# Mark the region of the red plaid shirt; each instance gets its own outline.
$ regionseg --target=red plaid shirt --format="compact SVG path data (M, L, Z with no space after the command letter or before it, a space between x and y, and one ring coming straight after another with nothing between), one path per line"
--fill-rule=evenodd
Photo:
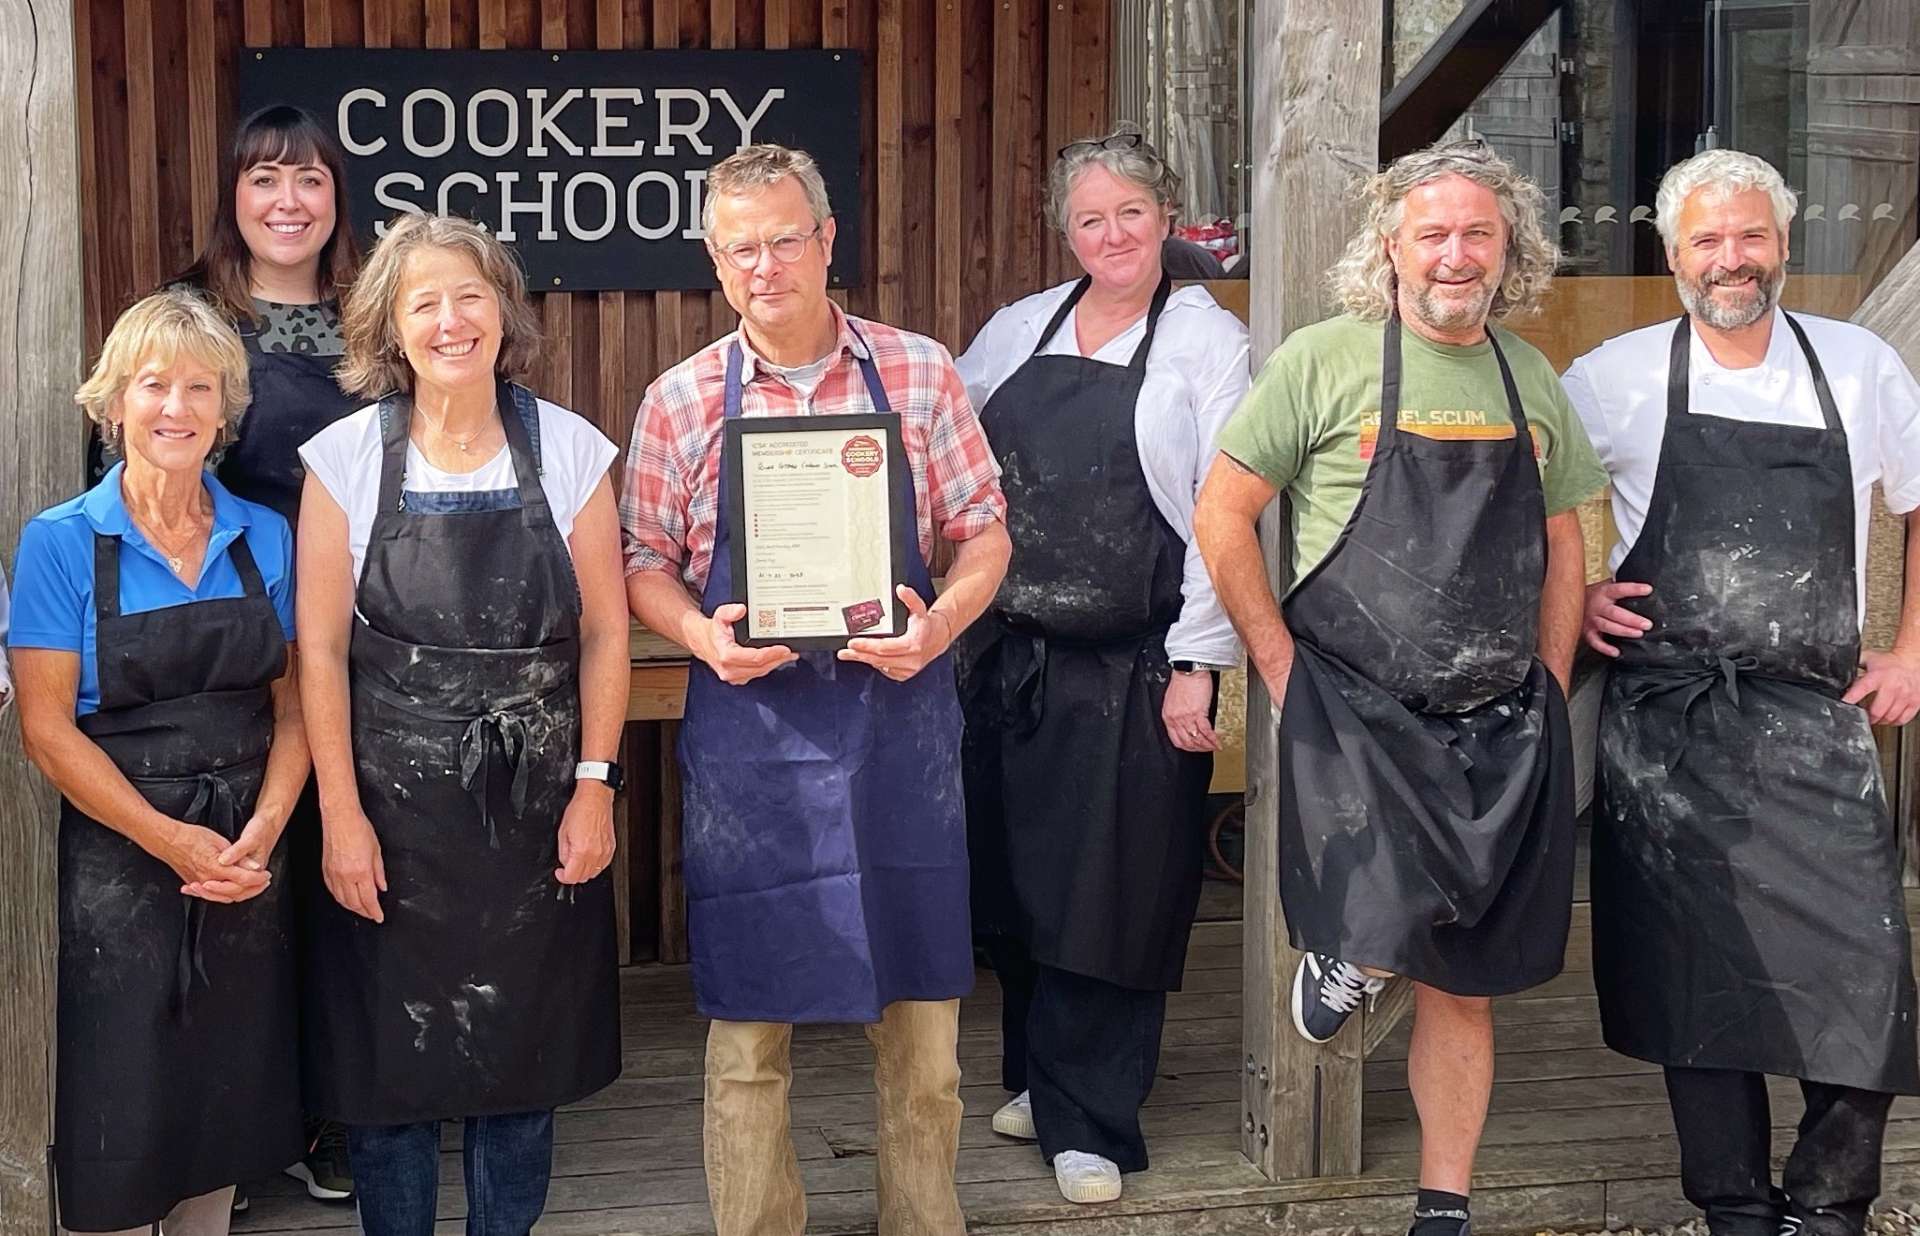
M857 359L870 353L900 424L915 491L920 552L930 562L935 529L952 541L964 541L1005 516L1006 502L998 482L999 469L947 349L934 340L879 323L850 317L834 306L839 348L808 406L779 374L762 371L740 332L730 333L666 371L649 386L637 414L625 467L620 509L626 574L674 569L696 598L704 589L715 541L727 350L737 338L743 342L742 413L745 417L866 413L874 411Z

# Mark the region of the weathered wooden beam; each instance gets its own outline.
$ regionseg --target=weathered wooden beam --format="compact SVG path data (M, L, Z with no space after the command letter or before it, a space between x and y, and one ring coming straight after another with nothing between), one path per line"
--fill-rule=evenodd
M8 409L15 450L0 452L0 555L10 564L21 523L47 504L73 495L84 477L82 420L72 401L84 353L74 15L71 0L0 0L0 111L11 119L0 127L0 313L0 405ZM0 952L0 1149L0 1236L26 1236L50 1230L50 1193L46 1170L49 1143L52 1041L56 795L22 757L12 710L0 722Z
M1461 117L1547 19L1560 9L1562 0L1471 0L1404 77L1398 79L1380 107L1380 158L1387 161L1437 141Z
M1250 323L1254 355L1264 358L1290 331L1323 319L1322 278L1345 244L1352 218L1345 209L1353 180L1377 167L1382 8L1378 0L1269 0L1254 8L1252 93L1254 190L1251 247ZM1298 954L1290 948L1278 894L1276 709L1255 674L1249 697L1244 982L1242 1146L1249 1159L1271 1179L1357 1174L1360 1170L1361 1026L1354 1024L1323 1049L1297 1035L1285 1003ZM1278 595L1288 555L1286 511L1278 503L1260 522L1270 579Z

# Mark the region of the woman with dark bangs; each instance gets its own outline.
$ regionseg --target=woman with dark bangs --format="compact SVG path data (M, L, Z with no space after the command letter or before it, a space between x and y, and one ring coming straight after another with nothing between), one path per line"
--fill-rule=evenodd
M343 353L339 306L357 272L361 257L351 227L344 154L328 130L305 109L274 105L241 121L228 151L221 175L232 191L220 197L205 249L176 282L197 288L232 322L246 348L252 395L238 438L219 461L216 475L234 495L276 510L296 528L304 475L297 448L362 402L340 390L333 373ZM337 1123L310 1123L307 1154L287 1169L318 1200L350 1199L353 1185L344 1131ZM319 864L317 803L310 785L288 824L291 893L302 925Z

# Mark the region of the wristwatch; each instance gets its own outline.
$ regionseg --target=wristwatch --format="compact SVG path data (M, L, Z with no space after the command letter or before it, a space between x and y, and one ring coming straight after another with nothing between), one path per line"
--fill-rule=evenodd
M623 772L619 763L603 761L582 761L576 764L575 772L576 780L599 780L604 782L609 789L617 793L622 789L624 781Z
M1172 671L1180 673L1193 673L1200 672L1207 668L1192 660L1174 660L1170 662Z

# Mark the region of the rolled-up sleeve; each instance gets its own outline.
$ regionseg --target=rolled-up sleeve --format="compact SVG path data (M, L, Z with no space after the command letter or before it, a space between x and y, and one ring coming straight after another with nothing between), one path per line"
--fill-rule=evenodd
M999 483L999 469L961 377L949 358L943 366L942 389L929 430L927 468L931 514L935 529L946 539L958 542L972 538L994 522L1005 522L1006 500Z
M675 461L675 436L672 428L670 401L658 382L648 388L637 413L625 462L619 507L625 572L628 576L651 570L678 572L685 560L691 493Z

